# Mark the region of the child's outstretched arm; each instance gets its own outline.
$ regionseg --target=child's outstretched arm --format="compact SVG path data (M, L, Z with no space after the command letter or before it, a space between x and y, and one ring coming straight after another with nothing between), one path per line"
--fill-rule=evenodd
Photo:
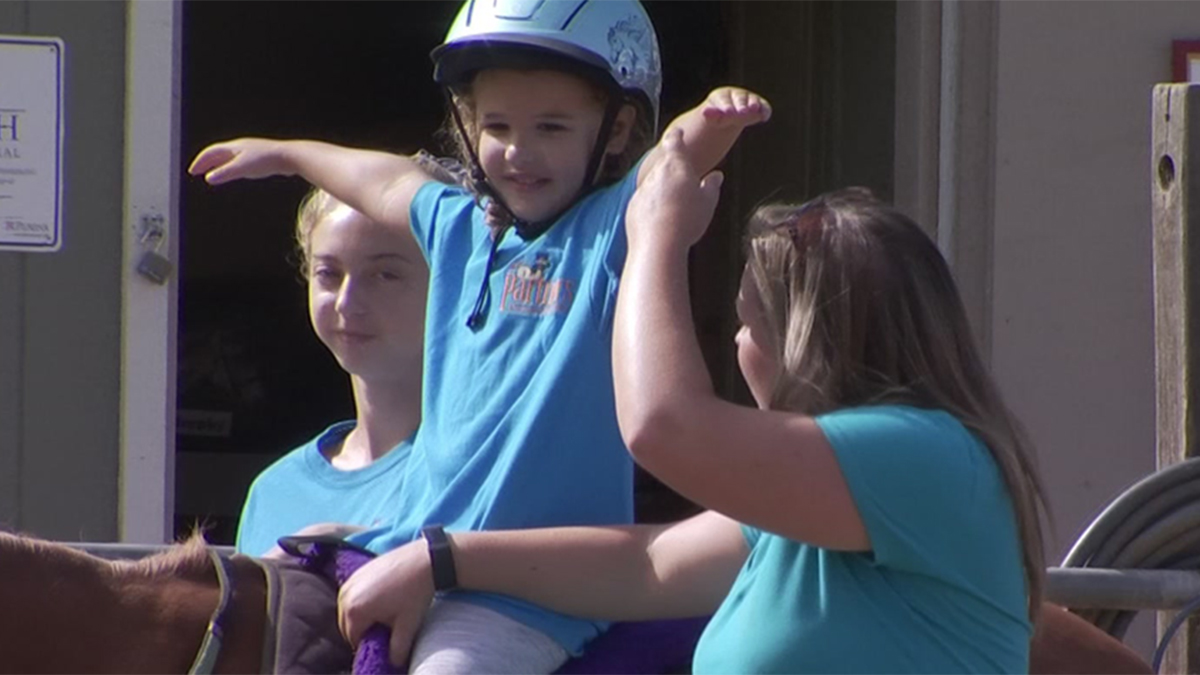
M743 88L728 86L714 89L701 104L675 118L664 131L664 136L673 131L681 132L679 151L686 155L691 165L703 172L711 170L723 159L746 127L767 121L772 113L771 106L765 98ZM661 141L650 152L639 170L638 185L661 160L663 153Z
M203 175L209 184L218 185L240 179L255 179L278 175L284 176L299 175L379 223L408 227L410 204L418 189L432 178L411 158L383 152L349 148L310 140L278 140L258 138L240 138L210 145L198 154L188 169L191 175Z

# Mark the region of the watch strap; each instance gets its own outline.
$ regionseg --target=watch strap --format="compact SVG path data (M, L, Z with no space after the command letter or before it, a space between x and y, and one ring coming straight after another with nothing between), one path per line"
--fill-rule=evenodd
M430 558L435 592L440 593L457 589L457 575L452 551L448 537L441 525L430 525L421 529L421 536L426 540Z

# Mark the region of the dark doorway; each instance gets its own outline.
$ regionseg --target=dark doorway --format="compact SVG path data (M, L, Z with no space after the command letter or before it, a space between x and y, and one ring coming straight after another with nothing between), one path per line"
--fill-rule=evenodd
M752 134L729 159L726 195L716 222L693 256L693 302L703 347L721 394L748 403L734 356L732 301L739 273L738 227L752 205L773 194L799 199L851 176L890 195L893 6L892 2L828 3L651 0L645 4L658 30L664 65L663 120L670 120L719 84L745 83L776 101L776 121ZM183 529L204 521L214 542L231 544L242 499L252 477L271 461L315 435L329 423L353 416L348 380L309 329L303 287L294 263L292 230L296 205L308 187L300 179L273 179L209 188L201 180L185 178L181 190L182 218L179 343L176 523ZM433 139L443 117L443 98L430 79L429 51L439 44L458 7L458 2L295 2L187 0L183 5L182 155L188 160L209 143L238 136L308 138L395 151L441 150ZM646 475L638 475L638 511L643 520L666 520L687 514L692 507ZM847 131L841 103L853 102L855 126ZM858 139L868 151L845 147L845 138ZM868 117L858 109L862 98L871 103Z

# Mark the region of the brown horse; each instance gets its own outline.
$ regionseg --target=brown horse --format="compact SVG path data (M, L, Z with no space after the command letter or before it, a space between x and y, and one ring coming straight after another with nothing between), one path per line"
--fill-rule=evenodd
M1123 643L1063 607L1044 602L1040 610L1030 652L1030 675L1053 675L1150 674L1154 671L1145 660Z
M57 544L0 533L0 673L186 673L196 660L207 628L222 598L214 562L199 537L139 561L109 561ZM1031 650L1030 672L1037 674L1151 673L1150 667L1135 652L1077 616L1054 605L1043 606ZM233 555L229 568L233 591L222 621L224 638L212 671L218 673L250 673L270 670L273 654L264 655L264 645L274 647L265 575L254 559Z
M0 533L0 673L186 673L192 665L222 594L215 569L203 541L199 537L139 561L109 561L57 544ZM221 673L251 673L261 671L265 633L266 586L262 572L252 559L235 556L228 562L233 590L223 622L224 638L213 671Z

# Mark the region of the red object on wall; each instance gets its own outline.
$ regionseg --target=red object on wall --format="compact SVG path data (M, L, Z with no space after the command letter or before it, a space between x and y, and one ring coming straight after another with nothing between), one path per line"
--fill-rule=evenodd
M1189 82L1189 61L1200 61L1200 38L1190 40L1174 40L1172 44L1172 82ZM1197 82L1200 82L1200 74L1198 74ZM1196 71L1200 71L1199 65Z

